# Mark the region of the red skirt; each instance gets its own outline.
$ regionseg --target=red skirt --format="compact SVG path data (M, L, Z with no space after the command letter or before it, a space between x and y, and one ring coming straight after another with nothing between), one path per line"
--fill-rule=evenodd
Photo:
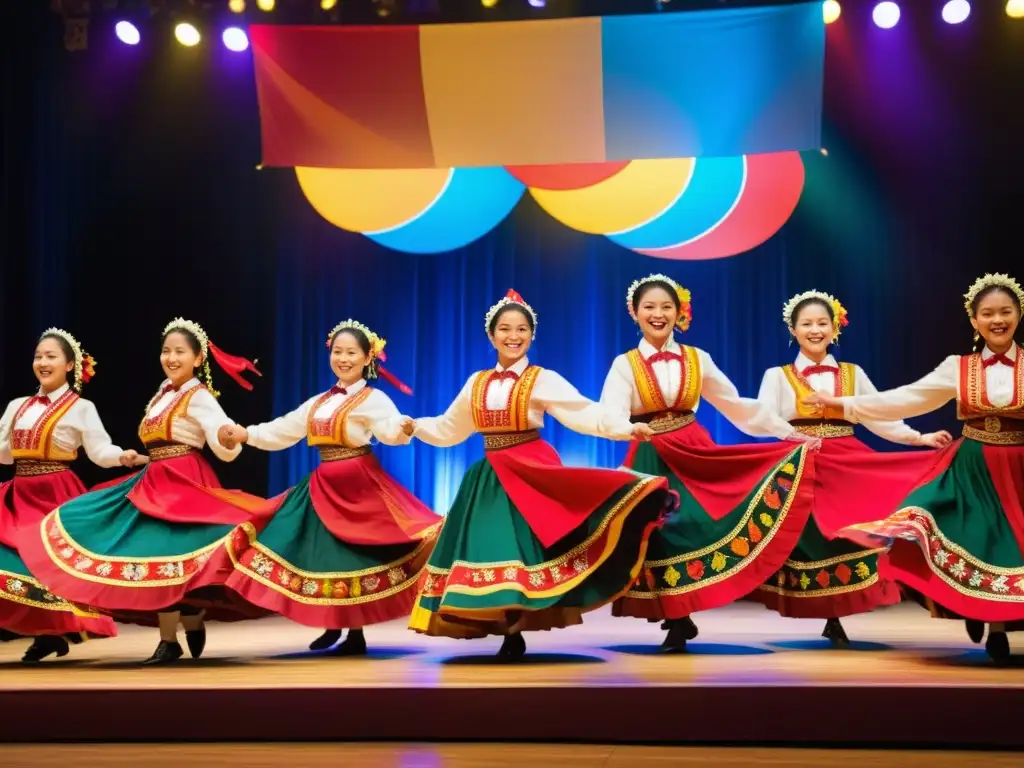
M415 600L417 579L431 554L442 519L383 471L374 455L325 462L288 492L268 501L263 517L272 517L261 531L249 522L240 526L228 540L228 550L236 568L225 584L251 603L305 625L332 629L359 628L409 615Z
M117 634L113 622L107 617L79 609L51 592L32 576L18 552L18 528L36 527L45 515L61 504L85 492L85 487L74 473L70 469L41 475L19 476L0 485L0 628L22 635L85 633L99 637L111 637Z
M156 612L179 609L183 604L207 609L209 619L229 621L266 615L266 611L248 604L222 585L234 569L224 545L231 531L243 522L257 521L267 500L238 491L223 489L208 462L196 451L182 456L151 462L143 470L113 484L66 502L45 517L41 524L20 531L19 546L26 563L41 579L69 600L113 616L118 621L154 625Z
M793 551L775 577L751 597L783 615L798 618L836 618L860 613L901 602L900 590L895 582L885 576L885 549L876 546L868 548L838 536L841 528L878 519L896 506L935 463L940 455L935 451L876 452L854 437L825 438L815 457L814 497L811 517Z

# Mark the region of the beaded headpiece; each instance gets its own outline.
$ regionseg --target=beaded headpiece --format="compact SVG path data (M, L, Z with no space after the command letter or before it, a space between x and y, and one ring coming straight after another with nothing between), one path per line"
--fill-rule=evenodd
M626 296L627 311L634 322L639 322L634 307L634 297L637 291L644 285L657 282L663 282L672 287L680 303L680 313L675 325L679 330L684 332L688 330L692 321L691 292L669 277L661 274L653 274L635 281L629 286Z
M370 360L367 366L367 379L374 379L380 376L396 387L405 394L411 395L413 390L380 365L381 361L386 361L387 357L384 351L387 342L367 326L352 319L348 319L336 325L330 332L326 341L326 346L330 348L333 340L339 332L348 329L358 330L368 339L370 347L369 356Z
M794 312L799 304L809 299L817 299L827 304L832 309L834 338L838 339L842 328L846 327L849 323L847 310L833 295L812 289L794 296L783 306L783 319L788 328L794 327Z
M491 333L490 327L492 319L506 306L513 305L521 309L529 315L533 322L534 332L534 338L536 334L537 316L533 309L527 304L519 293L512 289L509 289L505 296L498 302L495 305L491 306L485 316L485 329L489 337Z
M214 389L209 361L211 355L219 366L241 386L251 392L253 385L242 377L241 373L247 370L262 376L255 366L258 361L251 362L244 358L228 354L216 346L210 339L202 327L193 321L178 317L166 325L162 334L164 338L173 331L185 331L194 336L199 343L203 357L202 369L200 378L215 397L219 397L220 393Z
M969 317L973 317L972 304L980 292L988 288L997 286L1003 288L1016 296L1019 304L1024 308L1024 292L1018 282L1007 274L987 274L975 281L964 295L965 301L964 305Z
M96 362L92 356L85 352L78 341L67 331L52 326L41 334L40 341L49 336L56 336L66 341L72 350L74 355L73 366L73 387L76 391L80 391L83 384L89 382L95 374Z

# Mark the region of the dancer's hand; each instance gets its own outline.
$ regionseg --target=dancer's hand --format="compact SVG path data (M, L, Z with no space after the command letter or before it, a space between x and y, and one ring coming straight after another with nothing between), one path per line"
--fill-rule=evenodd
M122 452L119 457L119 463L125 467L132 467L137 465L140 458L145 458L147 462L149 457L142 457L134 450L129 449Z
M821 438L805 434L796 430L795 430L786 436L785 440L791 442L803 443L806 444L809 450L816 450L820 449L822 442Z
M231 450L239 443L243 444L247 442L248 438L247 430L236 424L222 426L218 431L218 440L226 449Z
M839 398L819 392L814 392L803 399L803 404L821 407L841 407L841 402Z
M633 425L632 434L634 438L643 441L649 441L655 434L655 433L648 423L637 423Z
M951 444L953 440L952 435L948 432L943 430L935 432L921 435L917 442L917 445L926 447L937 448L943 448Z
M409 417L404 417L400 423L400 428L405 435L410 437L414 434L416 426L415 420Z

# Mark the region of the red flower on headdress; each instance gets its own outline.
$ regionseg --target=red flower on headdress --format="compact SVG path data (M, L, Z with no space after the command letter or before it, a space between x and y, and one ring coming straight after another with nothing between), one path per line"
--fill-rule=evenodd
M83 383L87 383L94 377L96 362L92 356L88 354L84 354L82 361L82 373L81 378Z
M513 289L509 289L506 295L506 298L513 302L525 305L525 301L519 293Z

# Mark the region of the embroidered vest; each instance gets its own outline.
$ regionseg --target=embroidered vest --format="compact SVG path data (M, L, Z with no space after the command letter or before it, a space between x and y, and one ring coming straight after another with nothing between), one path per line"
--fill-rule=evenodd
M162 396L162 391L154 396L147 407L147 412L140 425L138 434L144 445L175 442L172 432L172 425L174 418L185 416L190 401L197 391L207 388L201 384L186 390L179 390L168 405L158 414L151 417L149 412L157 400Z
M472 387L471 402L474 425L477 431L484 434L497 433L525 432L530 430L529 419L529 409L532 392L542 368L530 365L512 386L505 408L498 410L488 410L486 398L488 386L492 380L499 378L500 374L493 370L487 370L477 373Z
M639 349L633 349L625 354L630 364L643 408L633 415L638 415L665 412L692 412L700 399L702 380L702 373L698 354L695 348L683 345L681 349L681 375L679 391L672 404L666 401L652 367L643 356Z
M49 404L30 429L16 429L12 427L11 436L11 452L15 461L22 460L53 461L69 462L77 459L77 449L69 452L65 451L52 441L53 430L59 421L80 397L69 388L65 393ZM18 420L30 406L31 397L22 404L15 415L13 424L17 424Z
M307 420L307 443L311 446L338 446L346 448L355 448L348 442L346 425L349 414L369 397L372 391L372 387L364 386L359 392L340 403L328 416L321 418L316 418L316 413L320 406L335 394L330 391L326 392L317 399L310 410Z
M804 404L803 399L816 392L805 377L799 372L794 364L782 366L782 370L795 395L796 415L796 420L846 421L843 407L826 407L823 414L820 407ZM830 393L837 397L855 395L855 375L856 367L850 363L843 362L839 364L840 373L835 382L834 392Z
M1018 350L1014 367L1014 389L1011 403L1005 406L993 406L988 399L986 378L981 353L960 356L960 370L957 401L957 415L960 420L969 420L994 416L1002 416L1012 419L1024 419L1024 353Z

